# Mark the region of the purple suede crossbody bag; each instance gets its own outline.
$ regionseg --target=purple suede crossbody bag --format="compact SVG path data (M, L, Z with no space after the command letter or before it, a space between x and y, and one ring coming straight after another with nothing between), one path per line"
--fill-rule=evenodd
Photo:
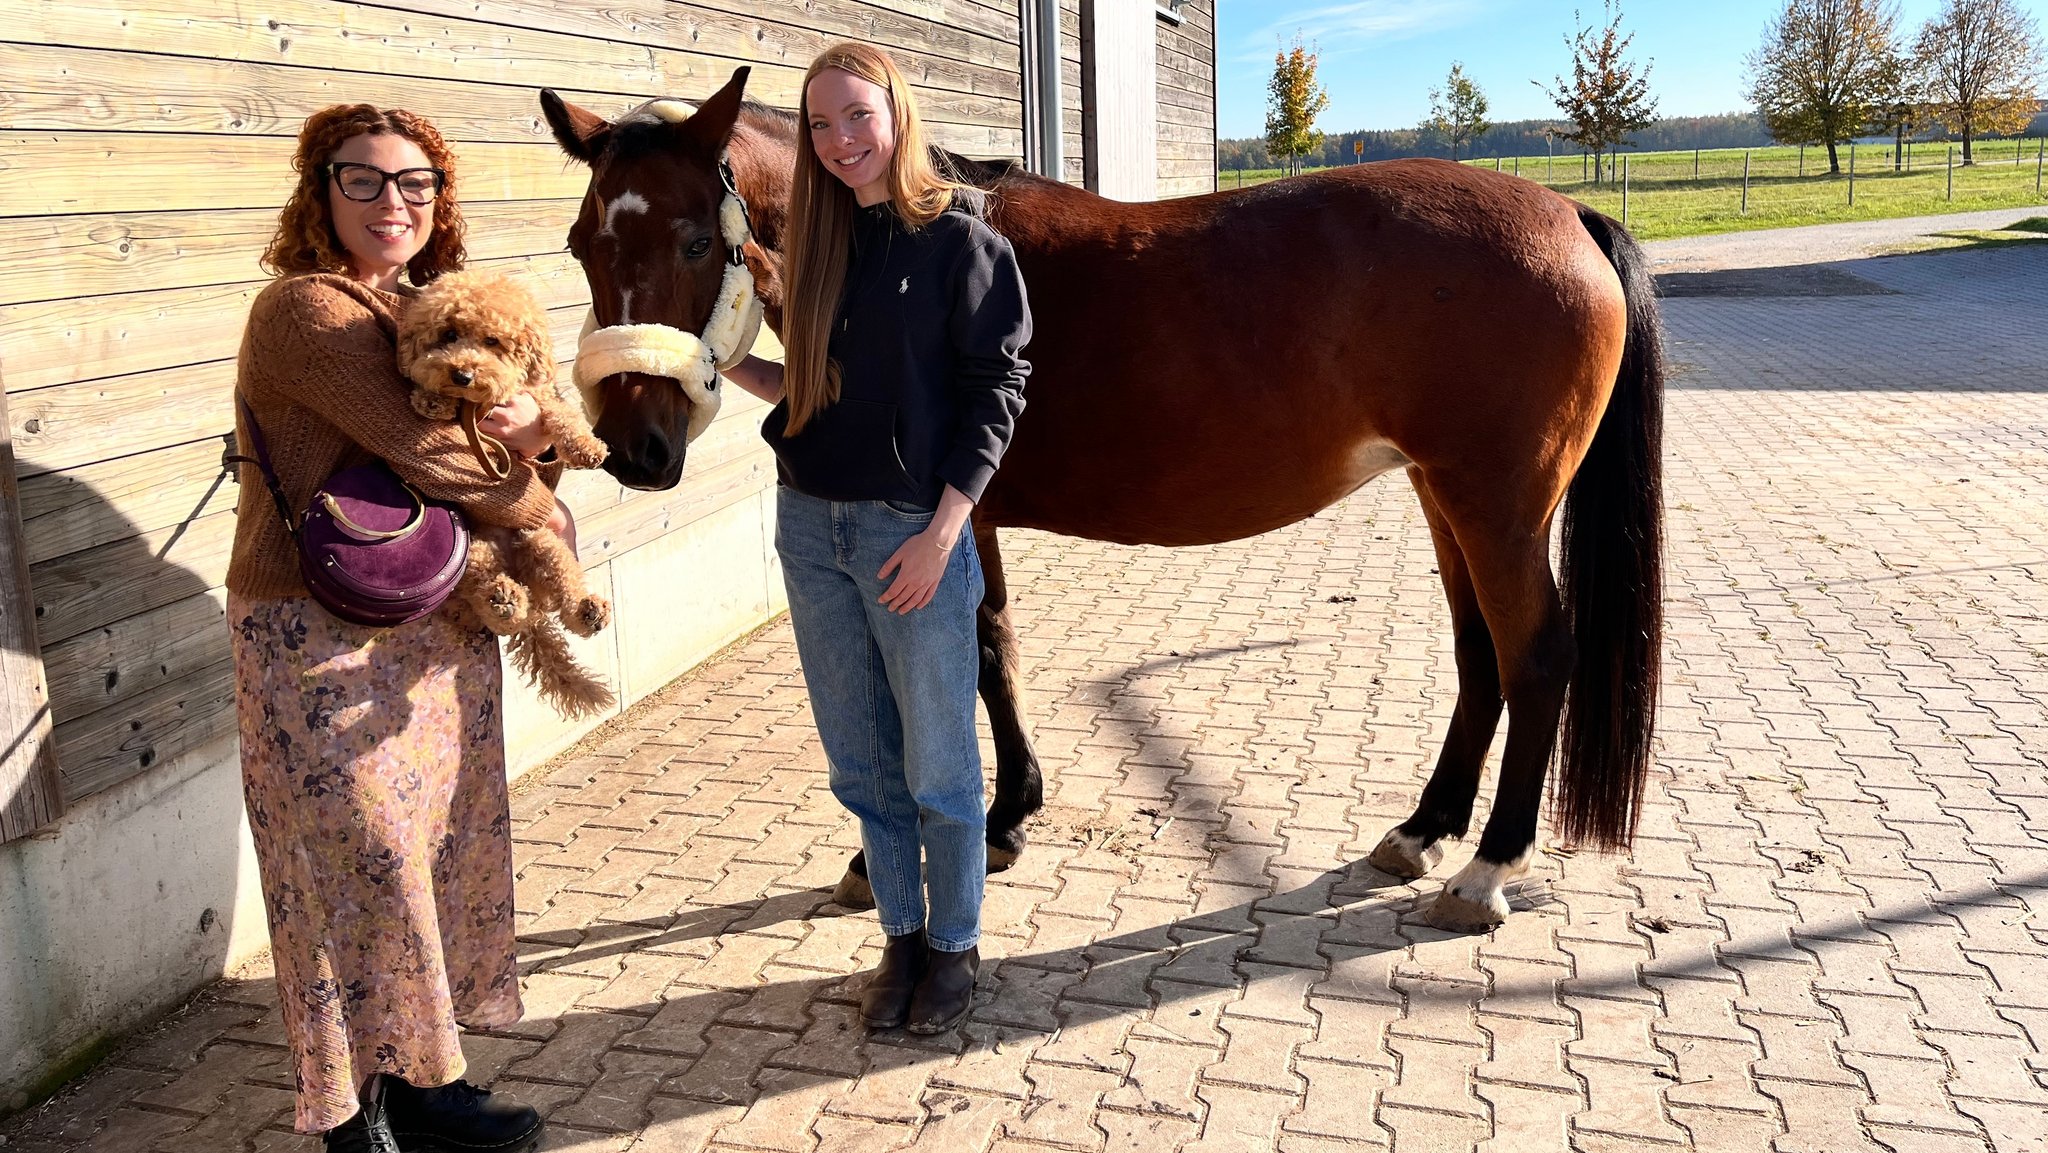
M295 516L271 464L264 435L247 401L236 396L250 432L256 457L229 456L225 459L257 465L298 552L300 573L311 596L335 617L352 624L384 628L410 622L433 612L449 597L464 574L471 537L459 508L424 497L381 460L336 471L316 490L303 513Z

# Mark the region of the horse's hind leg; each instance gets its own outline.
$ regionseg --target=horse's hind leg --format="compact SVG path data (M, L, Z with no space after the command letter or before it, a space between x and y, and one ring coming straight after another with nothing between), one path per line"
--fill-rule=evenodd
M975 526L975 544L984 571L985 593L976 618L980 653L979 689L993 732L997 763L994 795L987 819L988 869L993 872L1010 867L1024 851L1026 839L1022 823L1042 806L1043 787L1041 771L1022 720L1016 678L1018 659L1017 637L1011 622L1002 559L995 530L991 527Z
M1473 860L1450 880L1424 917L1432 926L1458 931L1483 931L1504 922L1509 910L1503 886L1526 871L1534 843L1546 776L1558 733L1559 720L1576 655L1575 645L1549 563L1548 515L1527 515L1519 525L1505 517L1461 515L1462 506L1445 500L1440 490L1434 495L1459 544L1479 606L1493 637L1509 726L1495 801ZM1496 478L1488 484L1497 489L1503 482Z
M1429 524L1440 574L1452 615L1459 690L1449 729L1436 766L1412 816L1388 832L1370 857L1371 865L1403 879L1415 879L1428 873L1444 855L1439 843L1444 838L1462 838L1467 832L1485 759L1502 713L1503 701L1494 641L1481 608L1463 552L1416 469L1408 470Z

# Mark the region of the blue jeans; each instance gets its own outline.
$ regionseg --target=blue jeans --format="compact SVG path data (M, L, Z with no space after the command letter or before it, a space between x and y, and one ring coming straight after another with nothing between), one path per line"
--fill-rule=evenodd
M858 820L882 930L895 937L926 927L932 947L955 952L977 945L986 861L982 766L974 721L980 658L975 621L985 585L971 533L963 530L930 604L906 615L888 611L877 602L888 584L876 576L900 545L929 525L934 513L888 502L829 502L779 487L776 539L789 600L791 621L835 796Z

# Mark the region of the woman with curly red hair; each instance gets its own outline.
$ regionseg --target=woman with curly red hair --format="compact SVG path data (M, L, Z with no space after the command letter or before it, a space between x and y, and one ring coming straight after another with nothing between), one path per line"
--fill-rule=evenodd
M513 884L497 640L490 633L462 629L439 613L383 630L348 623L324 611L300 580L294 543L255 466L244 464L228 590L245 795L266 901L283 1027L293 1055L299 1130L322 1133L334 1153L398 1153L411 1150L526 1151L540 1140L538 1113L465 1083L460 1027L506 1026L522 1016L514 945ZM290 507L304 509L319 485L337 469L378 458L425 496L457 503L473 521L568 532L543 461L551 452L530 397L494 410L479 424L527 461L500 482L476 462L458 426L417 416L396 366L396 315L411 290L464 262L455 158L431 123L409 112L346 104L308 118L293 163L300 176L263 263L278 276L254 301L238 362L238 442L253 446L259 429Z

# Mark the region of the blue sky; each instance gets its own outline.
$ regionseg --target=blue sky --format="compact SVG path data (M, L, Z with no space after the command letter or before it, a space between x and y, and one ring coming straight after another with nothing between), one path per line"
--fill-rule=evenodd
M1278 38L1291 38L1297 29L1321 47L1320 77L1331 99L1317 126L1331 132L1415 126L1426 114L1428 90L1441 82L1453 61L1462 61L1490 99L1490 119L1505 121L1553 116L1556 110L1530 80L1548 81L1570 67L1564 36L1572 30L1575 6L1593 23L1599 18L1600 0L1252 0L1219 0L1219 133L1227 138L1263 135L1265 91ZM1759 45L1765 24L1782 6L1781 0L1623 0L1624 28L1637 34L1630 56L1654 61L1651 87L1663 115L1703 115L1742 110L1743 58ZM1940 0L1899 0L1900 26L1908 36L1940 8ZM2048 0L2017 0L2046 29Z

